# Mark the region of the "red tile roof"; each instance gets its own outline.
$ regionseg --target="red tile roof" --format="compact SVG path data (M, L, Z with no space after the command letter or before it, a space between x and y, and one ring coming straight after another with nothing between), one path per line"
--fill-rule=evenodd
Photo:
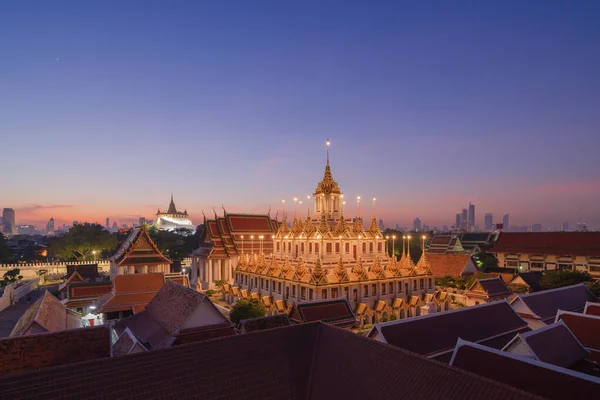
M428 252L427 254L427 258L431 266L432 271L435 277L441 277L449 275L454 276L461 276L470 260L471 256L467 254L463 255L453 254L436 254Z
M475 342L484 343L488 342L498 348L504 347L518 332L527 331L527 323L517 315L506 300L495 302L417 317L377 324L368 335L391 345L424 355L433 356L437 354L452 351L459 338Z
M69 310L55 297L46 290L41 298L36 301L21 317L13 329L10 335L11 337L25 335L32 333L53 332L80 327L81 316Z
M107 327L101 326L66 330L58 332L46 333L0 339L0 376L8 374L39 369L105 357L110 357L110 333Z
M497 253L516 253L570 255L575 256L579 255L588 256L600 256L600 232L544 232L540 233L530 232L524 233L502 232L491 251Z
M591 315L600 316L600 303L587 302L585 308L584 313L587 314Z
M506 352L502 352L476 344L460 341L457 345L451 362L453 366L526 391L549 399L562 400L595 399L600 398L600 381L590 376L534 360L523 357L519 357Z
M111 398L125 400L143 398L147 400L168 398L189 399L304 399L349 398L378 399L393 398L434 400L447 398L501 400L535 399L530 394L418 356L321 323L311 323L280 328L120 357L95 360L33 372L0 377L0 398L26 398L78 399Z
M289 318L294 322L301 323L320 321L337 326L351 326L356 324L356 320L348 302L346 299L333 299L329 300L318 300L294 304L289 314Z
M171 264L171 261L162 254L156 245L152 240L144 227L139 227L131 230L129 235L116 252L111 259L118 265L161 264Z
M539 317L542 321L548 321L554 319L558 310L573 311L583 311L586 302L599 302L600 300L593 295L583 284L579 284L570 286L538 292L520 295L511 301L511 304L522 302L528 310L526 313L519 311L521 315L531 318L535 318Z
M600 316L597 316L560 311L556 318L557 321L562 320L579 341L586 347L597 350L600 350Z
M94 279L100 276L98 269L98 263L93 264L75 265L66 265L67 272L66 276L69 277L74 273L77 272L80 276L86 280Z

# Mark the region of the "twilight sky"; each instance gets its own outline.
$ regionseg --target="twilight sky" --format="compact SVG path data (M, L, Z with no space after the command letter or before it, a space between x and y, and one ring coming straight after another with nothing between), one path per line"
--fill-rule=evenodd
M416 215L429 225L453 224L455 214L471 201L477 205L477 222L483 226L483 213L493 212L496 220L509 211L513 226L537 223L551 229L568 219L573 227L581 216L592 228L600 228L600 4L596 1L295 1L19 1L0 1L0 148L3 170L0 174L0 207L15 207L18 223L44 223L51 215L61 223L86 220L103 222L106 216L127 223L141 215L150 219L157 208L166 208L172 191L179 209L187 208L196 223L223 203L229 212L264 212L281 207L281 200L310 195L322 176L325 162L324 140L331 137L331 168L347 198L346 214L355 213L354 197L364 198L361 209L370 214L370 198L377 197L377 214L389 225L411 226Z

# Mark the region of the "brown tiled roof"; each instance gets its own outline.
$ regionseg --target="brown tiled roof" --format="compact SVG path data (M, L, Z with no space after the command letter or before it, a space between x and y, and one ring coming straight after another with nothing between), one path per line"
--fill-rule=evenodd
M569 329L582 344L586 347L597 350L600 350L600 316L582 314L560 311L555 320L559 321L562 320Z
M110 336L108 328L101 326L66 330L56 332L6 338L0 340L0 376L7 374L33 370L110 356Z
M237 331L231 322L224 322L211 325L193 327L184 329L179 332L175 338L173 345L177 345L190 343L231 336L237 335Z
M338 326L350 326L355 324L356 320L348 302L346 299L333 299L329 300L319 300L295 304L290 312L290 319L304 323L309 322L320 321Z
M242 320L240 323L240 333L246 333L268 329L286 326L290 325L290 322L286 314L278 314L272 316L257 318Z
M431 269L435 277L441 277L449 275L454 276L460 276L465 268L470 259L471 256L467 254L464 255L460 254L434 254L428 251L427 258L431 266Z
M69 299L92 298L97 298L103 295L112 291L112 283L109 282L101 284L73 284L68 286L67 295Z
M587 302L586 304L584 313L590 315L600 316L600 303Z
M55 297L46 290L41 298L36 301L21 317L13 329L10 335L11 337L25 335L29 333L55 332L57 331L75 328L79 327L81 318L77 318L77 314L71 312Z
M110 398L123 400L143 398L147 400L168 398L187 399L304 399L351 398L374 399L397 398L401 393L402 399L471 399L504 400L535 399L530 394L418 356L321 323L311 323L280 328L120 357L96 360L0 378L0 397L7 398L97 399Z
M507 297L512 294L512 293L504 283L501 277L497 277L495 278L479 279L474 282L467 292L467 296L473 296L482 295L488 298Z
M456 346L451 365L471 372L549 399L557 400L572 399L595 399L600 398L600 386L594 378L578 373L548 364L488 348L478 345L462 341Z
M507 253L523 253L567 255L600 256L600 232L544 232L540 233L532 232L522 233L502 232L499 237L494 246L490 251L498 253L502 252Z
M489 342L499 349L505 346L519 331L527 330L527 323L518 316L506 301L495 302L412 318L376 324L368 336L381 338L387 343L419 354L433 356L438 353L451 351L459 338L475 342ZM498 342L497 338L502 338Z
M94 279L100 276L98 269L98 263L93 264L75 265L66 265L67 272L66 276L69 277L74 273L77 272L80 276L86 280Z
M533 293L520 295L511 301L511 304L520 301L533 313L533 317L538 316L543 321L554 319L558 310L573 311L582 311L587 301L596 302L600 301L586 288L584 284L575 285Z
M146 306L144 310L115 324L114 328L119 336L128 328L135 337L148 348L157 349L171 346L179 335L185 335L188 342L194 339L221 337L226 331L233 332L233 328L231 324L220 312L207 296L177 283L168 280ZM190 321L189 318L201 308L205 310L204 320ZM209 332L211 327L220 332L215 334ZM227 329L220 325L225 324Z
M539 329L538 329L519 335L518 338L526 344L540 361L566 368L568 368L587 357L588 353L570 331L564 323L558 322Z

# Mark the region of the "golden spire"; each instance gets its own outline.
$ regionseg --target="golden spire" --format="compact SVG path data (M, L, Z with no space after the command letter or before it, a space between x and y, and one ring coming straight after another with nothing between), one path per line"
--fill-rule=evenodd
M338 277L342 277L346 272L343 261L343 258L341 254L340 253L339 259L334 271Z
M355 265L354 267L353 265L352 272L355 273L356 275L363 276L365 272L365 271L364 267L362 263L361 257L359 256Z
M373 264L370 269L370 270L376 274L380 274L382 271L383 270L380 263L379 256L376 256L376 257Z
M298 276L302 276L306 271L305 263L304 262L302 257L300 256L297 261L295 271Z
M319 275L320 277L323 273L321 258L319 256L316 261L314 271L313 269L313 274L318 277Z
M333 178L330 167L329 160L329 151L330 142L328 138L326 142L327 152L327 156L325 172L322 180L317 186L315 191L315 195L325 194L330 194L332 193L339 194L341 193L337 182Z

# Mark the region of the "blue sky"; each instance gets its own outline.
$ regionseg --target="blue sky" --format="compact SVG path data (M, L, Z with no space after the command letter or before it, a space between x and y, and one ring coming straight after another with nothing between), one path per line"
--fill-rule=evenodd
M171 190L179 207L188 209L196 219L221 203L231 211L262 212L280 207L281 199L310 195L323 173L325 138L330 137L333 174L348 197L378 198L377 214L389 223L409 226L416 215L430 225L452 224L456 212L473 200L481 225L484 212L511 213L515 224L543 223L548 228L581 217L600 229L600 162L597 153L600 143L600 2L511 1L313 1L293 2L271 1L166 1L45 2L20 1L0 3L0 130L4 169L0 179L0 207L14 207L21 222L43 221L52 216L62 220L149 217L157 207L166 208Z

